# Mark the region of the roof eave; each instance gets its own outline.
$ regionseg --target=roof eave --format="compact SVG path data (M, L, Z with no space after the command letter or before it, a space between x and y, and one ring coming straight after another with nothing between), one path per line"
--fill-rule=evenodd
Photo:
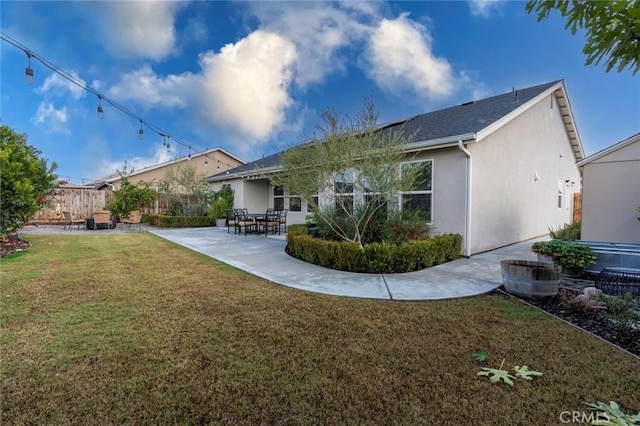
M572 109L570 105L564 82L561 80L540 94L488 126L477 132L477 140L479 141L485 138L504 125L525 112L549 95L554 94L559 107L564 126L575 156L578 161L585 157L581 140L576 127Z
M627 138L621 141L602 150L597 152L586 158L576 163L580 167L592 162L607 155L631 144L640 141L640 132Z

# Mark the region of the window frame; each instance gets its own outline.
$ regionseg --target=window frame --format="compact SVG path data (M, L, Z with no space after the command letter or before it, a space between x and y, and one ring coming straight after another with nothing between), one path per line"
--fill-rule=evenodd
M400 191L398 195L398 205L400 210L402 210L404 206L403 197L405 195L409 195L413 194L420 195L429 195L430 199L430 204L429 219L426 224L433 225L434 221L434 181L435 169L434 164L435 162L433 158L423 159L407 161L400 162L400 173L404 172L403 171L404 165L408 164L421 163L431 163L430 189L426 190L423 189L406 191Z

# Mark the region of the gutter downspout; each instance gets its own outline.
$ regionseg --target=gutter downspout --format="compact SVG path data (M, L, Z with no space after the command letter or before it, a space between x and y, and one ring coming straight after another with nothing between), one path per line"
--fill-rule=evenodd
M471 152L464 146L462 138L458 142L458 148L467 156L466 169L467 180L466 185L465 215L465 227L464 250L464 256L468 258L471 257L471 222L472 200L472 159Z

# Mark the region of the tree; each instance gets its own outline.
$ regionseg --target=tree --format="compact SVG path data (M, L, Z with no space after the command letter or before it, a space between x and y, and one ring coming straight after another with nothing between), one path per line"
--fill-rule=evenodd
M211 196L206 178L203 173L199 173L195 167L191 165L187 165L176 169L171 168L166 171L165 176L160 183L163 190L182 210L182 215L189 216L198 213L205 214Z
M415 176L411 173L399 173L400 162L405 158L405 146L413 138L400 131L381 129L377 126L378 113L370 99L366 99L364 107L355 118L340 119L339 115L329 108L321 114L324 124L317 127L319 137L314 137L310 142L290 147L281 154L282 171L270 177L272 184L286 188L290 196L296 196L307 202L315 212L337 236L344 240L357 242L363 251L363 235L374 217L391 201L397 198L398 191L408 188L412 183ZM317 206L316 201L319 194L334 201L334 206Z
M621 72L628 67L634 75L640 70L640 0L591 1L563 0L530 0L526 5L526 11L530 13L535 12L539 21L548 17L552 9L556 9L560 12L562 17L567 17L566 29L570 29L573 35L580 28L585 29L587 41L582 51L587 55L586 65L598 64L604 59L607 73L617 65L617 71Z
M57 167L55 161L48 167L46 159L40 157L41 151L27 144L28 135L15 133L11 128L5 125L0 125L0 238L4 239L21 227L28 221L39 208L38 197L44 198L53 193L57 176L53 173Z
M151 202L155 200L157 194L155 190L151 188L147 182L142 181L138 182L134 185L128 181L127 177L123 175L121 178L121 185L119 190L114 191L113 198L109 204L109 208L112 212L114 216L120 218L133 210L137 210L143 205Z

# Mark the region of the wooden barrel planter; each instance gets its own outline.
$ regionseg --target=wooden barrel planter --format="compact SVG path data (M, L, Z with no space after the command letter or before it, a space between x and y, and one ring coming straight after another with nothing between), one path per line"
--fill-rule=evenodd
M554 296L558 293L560 281L560 272L558 267L548 263L520 260L503 260L501 263L502 274L505 290L510 293L521 296L534 297Z

